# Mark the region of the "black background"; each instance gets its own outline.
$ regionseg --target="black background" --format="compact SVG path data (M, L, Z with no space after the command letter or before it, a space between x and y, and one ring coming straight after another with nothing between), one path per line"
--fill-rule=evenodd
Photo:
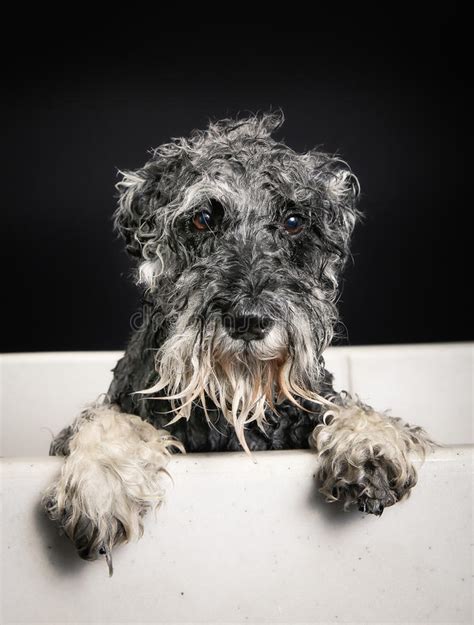
M347 266L340 305L342 318L347 330L344 342L359 344L468 340L471 336L466 267L470 253L468 241L470 209L462 196L465 178L460 131L466 117L465 93L456 38L457 18L454 12L422 19L383 19L376 26L332 28L323 19L308 28L266 24L209 24L186 30L169 27L129 42L125 23L115 39L58 38L40 46L19 46L4 68L9 93L3 101L4 153L2 201L6 223L3 233L3 351L124 349L130 330L130 318L138 302L138 292L129 279L130 263L111 225L118 168L139 168L147 158L146 151L171 138L207 124L208 119L281 107L287 119L280 136L299 151L318 145L331 152L339 151L360 178L365 222L356 229L353 245L354 263Z

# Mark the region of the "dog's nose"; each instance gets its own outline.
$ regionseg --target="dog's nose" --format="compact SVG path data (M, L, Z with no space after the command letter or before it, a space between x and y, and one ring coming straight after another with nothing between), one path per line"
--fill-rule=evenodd
M234 317L233 318L228 329L231 336L236 339L242 339L247 341L256 340L260 340L264 338L273 324L273 322L269 317L255 314L241 314Z

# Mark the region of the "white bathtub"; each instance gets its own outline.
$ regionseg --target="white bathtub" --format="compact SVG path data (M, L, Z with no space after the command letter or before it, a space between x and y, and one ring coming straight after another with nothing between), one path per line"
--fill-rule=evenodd
M1 608L4 623L472 623L473 478L472 344L437 345L331 349L327 355L327 367L336 374L336 387L358 392L368 403L422 425L446 447L435 452L419 471L419 482L409 500L386 510L381 519L323 503L314 484L315 458L309 451L255 453L256 465L242 453L200 454L173 457L169 468L174 483L169 483L167 501L155 517L147 518L145 536L139 543L118 548L114 555L115 574L109 579L104 562L87 563L79 559L69 543L43 515L38 506L41 491L58 473L62 460L46 457L51 434L70 422L81 406L107 389L111 370L120 353L15 354L1 357L2 429Z

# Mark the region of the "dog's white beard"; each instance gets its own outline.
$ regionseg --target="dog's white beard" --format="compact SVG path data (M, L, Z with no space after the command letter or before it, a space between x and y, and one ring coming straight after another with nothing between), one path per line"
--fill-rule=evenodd
M311 341L305 339L309 330L303 319L295 325L294 349L290 355L286 330L276 325L263 340L248 342L232 339L218 321L209 323L201 337L195 327L186 327L185 319L181 319L181 327L163 345L157 354L156 365L159 378L155 386L138 392L146 394L154 394L166 389L166 398L171 402L175 415L168 425L182 418L190 419L193 402L200 401L209 423L213 423L206 402L207 396L234 427L239 441L244 449L249 452L245 437L245 425L256 420L260 429L264 430L266 407L273 408L285 398L299 406L297 396L320 404L331 405L327 401L310 389L307 380L316 380L321 372L319 362Z

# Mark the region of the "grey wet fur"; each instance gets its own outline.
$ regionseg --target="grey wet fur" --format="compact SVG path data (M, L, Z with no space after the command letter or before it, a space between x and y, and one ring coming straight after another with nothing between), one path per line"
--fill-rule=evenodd
M158 147L141 170L122 172L115 224L135 262L135 278L144 286L140 327L134 331L124 357L118 362L104 405L113 407L114 413L97 411L112 430L117 414L136 415L165 434L156 444L163 444L163 457L171 446L166 431L189 452L314 448L318 455L320 489L327 499L357 504L361 510L381 515L383 509L404 497L416 482L416 473L406 453L414 451L424 454L430 444L422 430L380 413L333 389L331 374L325 370L323 352L331 342L338 317L336 305L340 275L349 254L350 237L358 217L359 182L344 160L316 149L300 155L273 136L283 122L282 112L212 122L207 129ZM89 532L84 531L84 514L77 513L75 524L81 523L80 555L89 559L110 551L113 545L128 538L129 519L108 525L120 529L98 538L93 519L88 516ZM70 455L70 444L84 462L81 419L58 435L51 445L51 454ZM58 488L53 485L45 496L45 507L75 540L66 504L58 504ZM61 501L67 501L72 474L64 481ZM139 432L137 441L148 440L149 432ZM93 536L89 550L83 538Z

